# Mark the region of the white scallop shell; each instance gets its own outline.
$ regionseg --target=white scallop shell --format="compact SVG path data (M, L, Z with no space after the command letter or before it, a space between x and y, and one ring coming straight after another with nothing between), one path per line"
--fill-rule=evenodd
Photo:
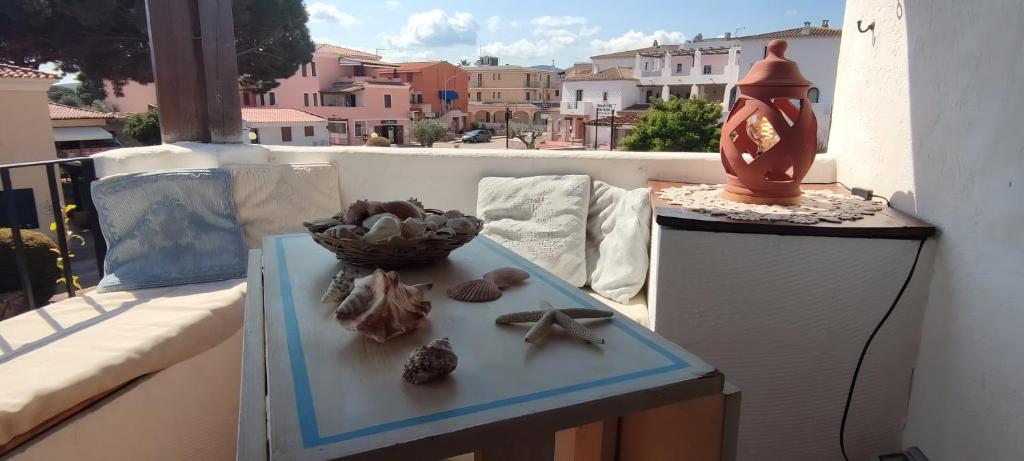
M363 228L369 229L373 228L376 223L381 219L388 217L395 218L397 221L402 222L399 218L393 214L389 213L381 213L377 214L374 214L363 220L361 224Z
M510 286L521 283L530 278L530 274L518 268L512 267L503 267L491 271L483 275L482 278L490 281L500 288L504 289Z

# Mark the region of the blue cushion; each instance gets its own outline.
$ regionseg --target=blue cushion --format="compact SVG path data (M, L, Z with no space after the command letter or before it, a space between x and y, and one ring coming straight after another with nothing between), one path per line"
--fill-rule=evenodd
M94 182L92 186L93 198L108 249L104 263L104 276L96 289L104 292L205 282L244 277L246 270L246 259L244 239L236 218L229 172L221 169L193 169L189 170L169 170L113 176Z

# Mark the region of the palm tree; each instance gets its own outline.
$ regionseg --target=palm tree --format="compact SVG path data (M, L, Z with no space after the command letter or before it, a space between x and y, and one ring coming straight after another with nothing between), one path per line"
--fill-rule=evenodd
M461 60L460 58L458 65L459 67L463 67L470 66L471 62L467 59L463 58Z

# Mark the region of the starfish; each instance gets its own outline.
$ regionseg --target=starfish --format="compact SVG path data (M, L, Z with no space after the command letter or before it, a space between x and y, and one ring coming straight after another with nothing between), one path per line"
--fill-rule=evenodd
M580 308L554 309L551 304L542 300L540 304L541 310L528 311L505 314L496 318L495 323L503 325L518 323L537 322L526 334L525 341L532 344L547 331L553 324L557 324L572 335L586 342L593 344L604 344L604 339L596 336L582 324L573 319L580 318L609 318L613 316L613 312L604 310Z

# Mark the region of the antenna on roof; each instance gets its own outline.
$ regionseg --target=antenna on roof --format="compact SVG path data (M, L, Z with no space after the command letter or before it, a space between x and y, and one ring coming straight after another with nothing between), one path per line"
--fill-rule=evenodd
M735 36L739 36L740 31L745 31L746 27L744 26L739 26L734 29L734 34Z

